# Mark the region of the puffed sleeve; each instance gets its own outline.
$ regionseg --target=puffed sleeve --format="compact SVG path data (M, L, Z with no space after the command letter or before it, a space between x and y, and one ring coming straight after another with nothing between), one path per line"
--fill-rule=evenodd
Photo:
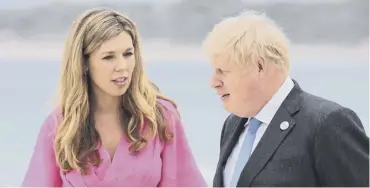
M51 114L44 122L39 132L32 156L21 187L60 187L62 183L61 180L59 167L57 166L56 159L53 149L53 140L54 136L53 132L53 128L56 127L57 119L55 114Z
M159 186L166 187L207 187L207 184L198 167L188 143L184 129L180 119L176 108L170 103L166 102L165 106L167 109L165 114L167 118L169 129L174 135L173 139L164 144L163 150L161 155L162 159L162 173L161 180Z

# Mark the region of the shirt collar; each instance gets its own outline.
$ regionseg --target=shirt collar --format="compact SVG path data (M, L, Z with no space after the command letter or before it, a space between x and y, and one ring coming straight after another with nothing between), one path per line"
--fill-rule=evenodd
M263 123L269 125L279 108L294 86L294 82L292 81L291 77L288 76L285 80L284 82L278 90L268 102L255 117L257 119ZM247 125L249 121L249 118L246 124Z

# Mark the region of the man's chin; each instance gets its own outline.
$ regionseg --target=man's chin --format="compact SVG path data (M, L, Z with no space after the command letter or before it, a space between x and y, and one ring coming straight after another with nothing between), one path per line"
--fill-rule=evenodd
M241 118L245 118L252 117L248 115L248 112L235 109L235 108L229 106L224 103L224 107L226 111L235 115Z
M226 102L223 102L224 109L228 112L236 115L238 114L238 111L231 105Z

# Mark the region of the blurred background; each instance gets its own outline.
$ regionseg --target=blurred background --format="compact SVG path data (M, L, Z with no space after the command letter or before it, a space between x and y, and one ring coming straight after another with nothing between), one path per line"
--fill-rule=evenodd
M213 25L225 17L238 14L242 10L253 9L265 12L283 27L292 42L292 77L297 80L304 90L339 103L354 110L362 121L368 134L369 130L369 0L226 0L81 0L0 0L0 129L0 152L0 186L19 186L22 181L29 162L40 126L54 105L53 100L57 90L61 57L65 38L70 25L79 13L91 7L108 7L124 12L137 23L142 36L143 52L150 78L156 83L165 94L175 100L179 104L188 138L197 162L210 186L218 158L220 130L227 114L215 93L209 85L211 70L201 48L202 41Z

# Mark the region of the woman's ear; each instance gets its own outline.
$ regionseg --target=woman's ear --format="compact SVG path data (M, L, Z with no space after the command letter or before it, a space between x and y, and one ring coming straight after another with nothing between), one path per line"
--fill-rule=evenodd
M84 75L87 75L88 73L88 61L86 57L83 63L83 67Z

